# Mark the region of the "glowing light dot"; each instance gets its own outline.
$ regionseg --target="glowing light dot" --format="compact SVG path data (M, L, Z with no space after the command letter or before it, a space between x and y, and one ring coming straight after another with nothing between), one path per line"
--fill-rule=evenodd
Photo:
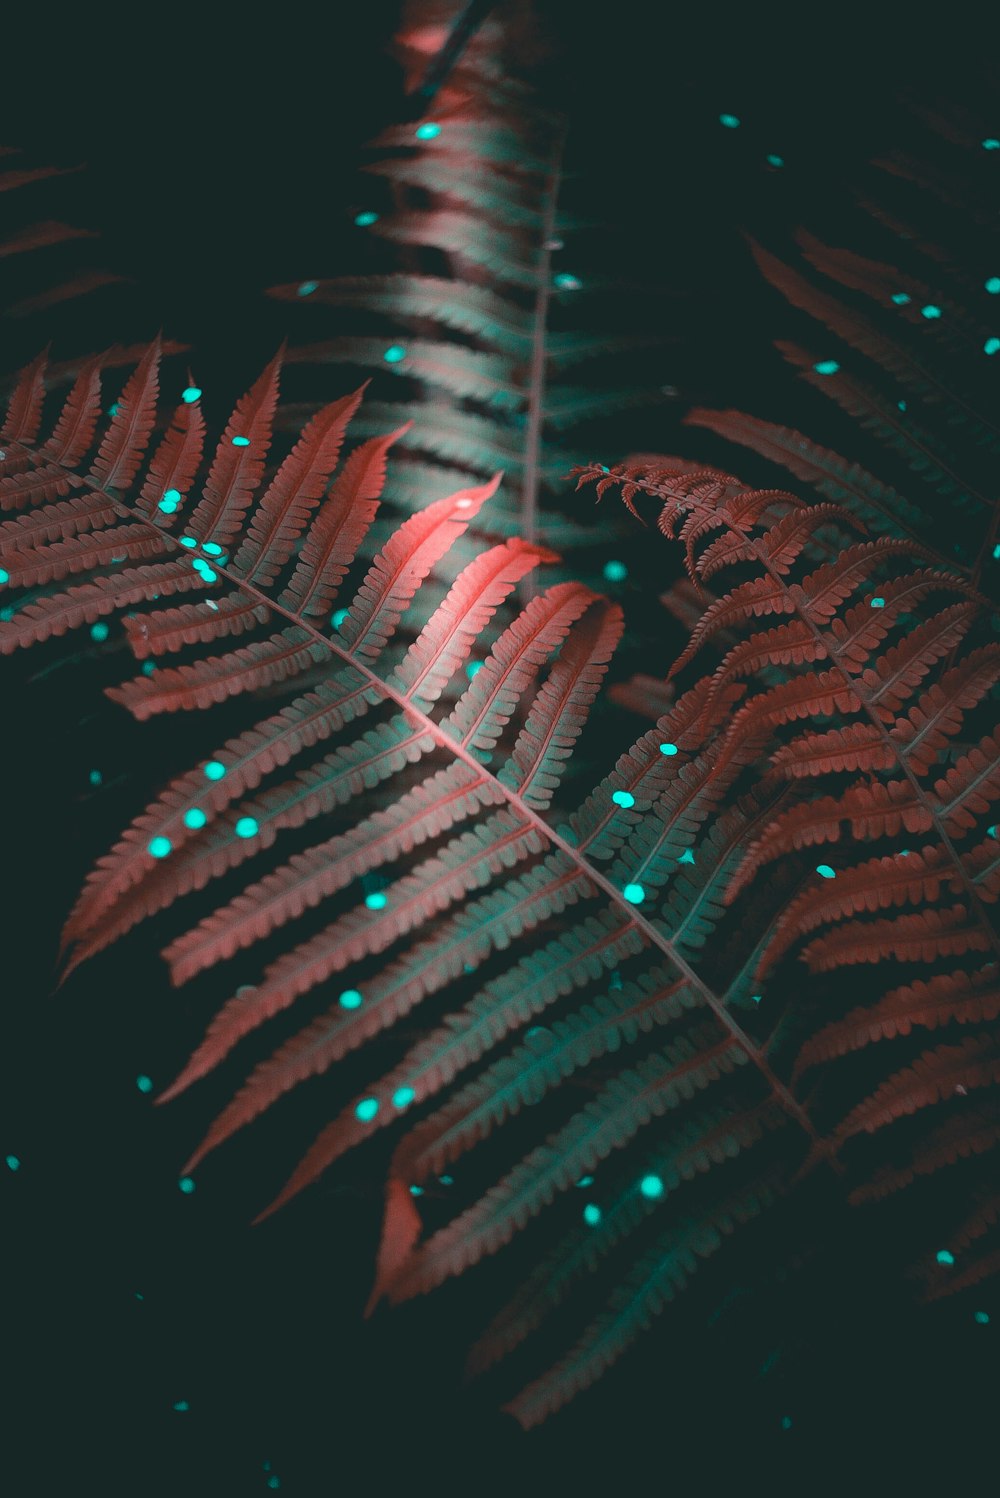
M202 394L202 390L199 387L191 386L185 389L182 393L182 400L186 403L191 404L199 400Z
M136 1085L139 1091L144 1094L151 1092L153 1085L151 1078L145 1075L139 1075L136 1079Z
M822 375L831 375L837 373L840 367L838 362L832 359L816 362L813 367L816 372Z
M354 1010L360 1007L363 1001L361 993L354 989L349 989L341 993L338 1001L341 1007L347 1010Z
M897 293L892 296L892 302L897 305L906 305L910 303L911 298L908 294L900 292L902 293Z
M102 773L98 770L93 770L89 772L89 783L93 786L101 786L103 779Z
M987 279L985 283L985 290L991 294L1000 294L1000 277L994 276Z
M234 830L237 836L244 839L248 839L254 837L257 833L259 829L259 823L252 817L247 816L241 818L236 822Z
M423 1188L418 1185L411 1185L409 1189L412 1196L418 1197L424 1194Z
M246 447L250 445L250 439L244 436L237 436L232 439L232 445L239 447Z
M645 1176L640 1183L640 1192L646 1199L655 1200L662 1196L664 1191L663 1179L653 1174Z
M836 877L836 872L832 867L827 864L821 864L816 867L816 872L825 879L832 879Z
M441 1175L438 1179L440 1183L447 1186L454 1184L454 1178L450 1175Z
M470 681L474 678L483 667L484 662L480 661L470 661L465 668L465 674Z
M678 753L678 749L676 745L672 743L661 743L659 746L660 753L666 756L673 756Z
M220 762L216 760L211 760L205 763L203 772L206 778L211 781L217 781L222 779L226 773L226 767Z
M387 903L387 896L381 892L376 892L366 896L365 901L366 907L371 910L379 910L384 908Z
M306 297L315 292L319 284L316 280L308 280L301 283L296 290L299 297Z
M173 489L168 489L159 503L158 508L163 512L169 514L174 513L177 509L182 497L179 490Z
M1000 139L994 138L987 138L982 141L982 148L989 151L996 150L1000 150Z
M905 413L907 409L907 404L905 400L902 400L897 403L897 407L900 411Z
M196 538L189 536L182 536L180 539L180 544L188 549L195 549L198 545Z
M195 561L193 565L196 570L204 581L210 583L217 580L218 574L204 562Z
M280 1488L281 1484L280 1479L277 1475L273 1475L267 1479L267 1487L273 1490Z
M174 1403L172 1407L175 1412L187 1412L190 1408L188 1400L181 1400Z
M205 812L199 808L193 807L185 812L183 820L186 827L193 830L198 830L206 825L207 817Z
M441 126L433 122L427 122L419 126L415 133L418 140L434 140L441 132Z
M612 794L612 802L620 807L629 808L635 805L635 799L633 795L625 791L617 791Z
M585 1223L589 1226L594 1226L598 1225L601 1219L601 1210L596 1204L588 1203L583 1210L583 1216Z
M178 1185L181 1192L186 1195L192 1194L196 1188L196 1184L192 1178L188 1177L183 1177L178 1181Z
M592 1175L585 1175L578 1180L576 1184L580 1188L584 1188L593 1184L594 1178Z
M107 639L109 634L109 626L104 623L95 623L90 630L91 637L94 641L101 642Z
M349 611L346 609L341 609L334 613L331 620L332 626L339 629L340 626L348 616Z
M792 1428L792 1419L788 1416L783 1416L781 1422L781 1426L782 1430L788 1430Z
M463 509L470 508L473 502L472 500L465 498L467 499L461 499L457 501L456 508Z
M732 114L724 113L719 116L719 123L725 128L734 129L739 127L741 122L739 118Z
M606 563L603 569L603 576L606 581L614 583L624 581L628 574L628 570L626 565L622 561L613 560Z
M159 859L167 857L171 851L172 846L169 839L164 836L157 836L152 839L148 846L148 852L155 858Z
M8 1169L12 1172L16 1172L20 1169L21 1161L17 1155L9 1154L5 1158Z
M405 348L399 345L393 345L385 350L383 357L385 362L392 364L402 361L406 356L406 352Z
M923 316L930 321L941 317L942 313L940 308L933 304L927 304L921 310Z
M573 291L581 289L583 282L572 274L566 273L560 273L554 279L554 284L556 288L560 290Z
M939 1264L949 1266L954 1264L955 1260L953 1254L945 1249L937 1251L936 1260Z
M108 416L115 417L119 409L119 402L115 402L108 408Z
M416 1095L414 1089L408 1086L404 1086L395 1092L392 1099L393 1106L399 1109L407 1108L414 1100Z
M640 884L634 883L628 883L623 890L623 898L629 903L636 905L641 904L645 898L645 890Z
M1000 824L995 824L988 828L988 835L995 839L1000 838Z
M367 227L378 221L379 215L373 211L364 211L355 216L354 221L355 225L361 227Z
M0 585L6 584L10 579L10 574L4 569L0 567Z
M751 997L751 1002L755 1004L759 1004L762 1000L762 995L755 995Z
M364 1122L369 1122L375 1117L379 1109L379 1103L377 1099L373 1097L369 1097L361 1100L357 1105L355 1109L355 1114L359 1121Z
M870 602L870 607L877 609L885 608L885 598L880 596L878 597L874 597Z
M205 542L202 549L208 554L214 556L219 556L223 555L223 547L217 543L211 542Z
M679 863L688 864L694 864L695 860L692 850L688 849L681 856L678 861Z
M779 168L784 166L784 161L782 157L774 154L769 154L766 159L768 164L773 167Z
M993 560L1000 560L1000 543L994 547L993 554Z
M992 355L1000 351L1000 338L994 336L987 339L984 344L984 352L988 355Z
M974 1313L974 1321L980 1325L988 1325L990 1320L989 1314L987 1312L979 1310Z

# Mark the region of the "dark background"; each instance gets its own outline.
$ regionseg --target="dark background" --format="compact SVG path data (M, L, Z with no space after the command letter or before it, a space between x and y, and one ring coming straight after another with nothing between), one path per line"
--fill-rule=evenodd
M3 1176L3 1240L9 1256L4 1329L8 1428L0 1463L10 1493L262 1494L275 1477L288 1495L476 1490L507 1482L570 1493L643 1483L653 1491L822 1490L835 1471L857 1491L996 1491L986 1463L996 1419L998 1304L986 1329L948 1303L916 1311L858 1223L816 1201L812 1255L797 1267L751 1234L739 1283L713 1277L594 1391L529 1437L460 1379L461 1355L488 1277L363 1323L381 1207L376 1149L259 1229L247 1225L289 1163L279 1128L235 1143L201 1170L192 1196L177 1190L178 1168L204 1127L209 1103L199 1091L160 1111L135 1086L142 1073L158 1088L174 1075L205 1018L203 1006L168 989L151 940L129 942L52 993L57 934L88 867L160 781L190 759L198 736L186 725L144 729L94 699L93 675L64 666L54 646L6 670L2 784L5 1009L2 1143L22 1164ZM220 17L177 8L22 16L8 33L3 137L40 160L88 162L66 210L102 231L101 253L130 272L126 336L147 337L159 327L196 348L198 382L237 395L285 333L287 312L259 295L271 283L336 273L353 248L345 206L355 203L359 146L400 111L399 73L383 55L397 7L376 2L330 14L286 8ZM573 118L575 165L586 168L602 212L626 228L623 263L653 267L676 288L676 357L666 373L686 402L781 397L792 388L769 344L774 303L748 262L737 229L750 217L798 218L820 206L830 180L895 136L902 92L968 103L1000 120L985 62L996 37L985 29L923 31L912 19L852 22L839 10L679 19L665 7L620 0L613 8L541 5L557 54L543 76ZM73 328L54 311L48 333L11 325L4 366ZM781 180L758 169L767 150L790 162ZM740 132L719 130L723 110L745 120ZM108 682L122 674L115 653L101 657ZM669 447L651 418L648 446Z

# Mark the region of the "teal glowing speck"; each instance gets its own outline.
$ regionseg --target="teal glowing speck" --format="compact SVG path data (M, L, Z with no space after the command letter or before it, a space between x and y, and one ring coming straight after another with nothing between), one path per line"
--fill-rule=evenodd
M989 151L996 150L1000 150L1000 139L994 138L987 138L982 141L982 148Z
M554 278L554 285L558 290L573 291L578 290L582 288L582 281L575 276L569 273L561 273Z
M675 744L666 742L659 745L660 753L666 756L673 756L678 753L678 749Z
M387 905L387 896L381 892L376 892L366 896L365 901L366 907L371 910L381 910Z
M440 1184L448 1186L454 1184L454 1179L451 1175L445 1174L438 1177Z
M954 1255L946 1249L942 1249L937 1252L936 1256L936 1260L938 1264L949 1266L955 1263Z
M441 127L438 123L429 122L419 125L415 133L418 140L434 140L441 132Z
M994 336L987 339L984 344L984 352L988 355L996 354L1000 349L1000 338Z
M248 447L250 444L250 439L244 436L237 436L232 438L232 445L238 447Z
M379 215L373 211L365 211L356 215L354 219L354 224L359 227L367 227L378 221Z
M334 628L338 629L343 622L348 616L349 611L346 609L340 609L332 615L331 623Z
M355 1116L362 1122L369 1122L377 1115L379 1108L379 1103L377 1099L373 1097L369 1097L361 1100L357 1105L355 1109Z
M838 362L832 359L820 361L814 364L814 371L822 375L832 375L838 372L840 367Z
M923 316L930 321L941 317L942 313L940 308L934 304L927 304L921 310Z
M594 1226L598 1225L601 1219L601 1210L596 1204L588 1203L583 1210L583 1219L588 1226Z
M254 837L259 830L259 823L252 817L247 816L241 818L236 822L234 830L237 836L243 839L248 839Z
M206 778L211 781L217 781L222 779L226 773L226 767L220 762L216 760L211 760L205 763L203 771Z
M280 1479L277 1475L273 1475L267 1479L267 1487L273 1490L279 1489L281 1485Z
M12 1172L16 1172L20 1169L21 1161L17 1155L9 1154L5 1158L8 1169Z
M629 903L636 905L641 904L645 898L645 890L639 883L628 883L623 890L623 898Z
M192 807L185 812L183 820L186 827L192 830L198 830L205 826L207 821L206 813L198 807Z
M911 298L908 294L900 292L893 295L892 300L893 303L900 306L910 304Z
M836 877L836 872L829 864L821 864L816 867L816 871L823 879L832 879Z
M991 294L1000 294L1000 277L994 276L987 279L985 283L985 290Z
M385 350L383 357L385 362L392 364L402 361L406 356L406 349L398 345L393 345Z
M104 623L95 623L90 630L91 637L94 641L101 642L107 639L109 634L109 626Z
M93 786L101 786L103 779L102 773L98 770L93 770L89 772L89 783Z
M188 1400L181 1400L174 1403L172 1407L175 1412L187 1412L190 1408Z
M680 856L678 862L684 864L695 864L695 859L692 850L688 849Z
M184 1177L179 1180L178 1185L180 1191L184 1194L188 1195L193 1193L196 1188L196 1184L192 1178L188 1177Z
M203 561L196 560L192 565L205 582L211 583L217 580L218 574Z
M170 514L176 512L182 497L179 490L174 489L168 489L159 503L158 507L163 513Z
M624 808L631 808L635 803L635 798L631 793L624 791L617 791L612 794L612 800L614 804Z
M907 404L905 400L902 400L897 403L897 407L900 411L905 413L907 409Z
M974 1321L980 1325L988 1325L990 1320L989 1314L987 1312L979 1310L974 1313Z
M880 609L885 607L885 600L883 596L873 597L870 603L870 608Z
M347 1010L354 1010L360 1007L363 1001L361 993L354 989L349 989L341 993L338 1001L341 1007Z
M762 995L757 995L751 996L751 1002L755 1004L759 1004L762 999Z
M10 574L4 569L0 567L0 585L8 583L10 579Z
M113 417L117 414L119 407L119 402L115 402L108 408L108 415Z
M627 566L621 561L613 560L606 563L603 569L603 576L606 581L613 583L624 581L628 574Z
M470 681L474 678L483 667L484 662L480 661L470 661L465 668L465 674Z
M182 399L186 404L191 404L199 400L203 392L199 387L191 386L185 389L182 393Z
M786 1431L791 1429L793 1423L791 1417L785 1415L781 1420L781 1428Z
M299 297L307 297L317 290L319 283L315 280L308 280L301 283L296 290Z
M769 154L766 159L768 164L773 167L779 168L784 166L784 161L782 157L774 154Z
M593 1184L594 1178L592 1175L585 1175L576 1182L576 1186L579 1188L584 1188Z
M1000 560L1000 544L998 544L994 547L992 555L994 560Z
M989 836L995 839L1000 839L1000 824L995 824L990 827L987 830Z
M409 1187L410 1194L416 1197L418 1197L424 1194L423 1188L414 1184Z
M664 1185L662 1180L658 1175L651 1174L644 1176L640 1184L640 1192L646 1199L655 1200L662 1196L664 1191Z
M205 542L202 548L208 555L215 556L219 556L223 555L223 547L217 543L211 542Z
M739 127L741 122L739 118L732 114L724 113L719 116L719 123L725 128L734 129Z
M159 859L165 858L170 854L172 846L170 840L164 836L157 836L152 839L148 845L148 851L152 857Z
M151 1092L153 1085L151 1078L146 1075L139 1075L136 1079L136 1085L139 1091L144 1094Z
M198 546L198 542L196 538L189 536L182 536L180 539L180 544L187 549L193 549Z
M414 1089L408 1086L404 1086L395 1092L392 1099L393 1106L399 1109L403 1109L410 1105L414 1100L416 1095Z

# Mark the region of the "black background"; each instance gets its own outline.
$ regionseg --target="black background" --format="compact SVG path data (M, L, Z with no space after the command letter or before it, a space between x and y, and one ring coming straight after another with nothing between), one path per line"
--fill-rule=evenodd
M0 1462L10 1493L258 1494L275 1475L288 1495L489 1490L504 1483L569 1493L644 1485L654 1492L822 1491L834 1472L857 1491L996 1491L987 1465L997 1397L995 1346L1000 1304L986 1329L949 1304L916 1312L860 1227L816 1205L819 1252L787 1288L758 1244L753 1312L736 1291L727 1314L713 1318L725 1281L655 1335L593 1393L529 1437L458 1377L478 1291L445 1291L427 1303L362 1323L380 1214L379 1159L361 1154L326 1185L257 1230L247 1225L288 1164L278 1129L211 1159L190 1197L177 1190L178 1167L204 1127L207 1100L196 1093L161 1111L135 1085L143 1072L159 1087L175 1073L205 1012L167 988L149 936L90 966L53 994L57 934L87 868L160 780L192 757L187 726L147 731L94 701L92 677L61 666L56 648L12 665L3 696L4 1080L2 1145L23 1163L4 1178L6 1437ZM134 337L164 329L196 347L199 382L238 394L284 333L283 310L259 298L265 285L338 270L359 145L399 112L399 74L383 54L397 8L380 2L327 14L290 8L210 16L185 8L22 15L7 37L4 137L41 159L88 161L77 202L136 281ZM746 263L737 228L748 213L792 213L813 202L839 160L860 159L892 133L899 90L971 102L1000 121L1000 102L981 63L996 39L984 30L926 32L910 19L855 22L834 9L680 19L663 7L623 0L613 7L542 6L560 62L548 65L549 84L571 110L577 153L607 214L628 226L636 254L679 285L677 381L686 399L724 402L780 378L767 340L771 303ZM800 163L790 187L749 169L769 149ZM745 119L742 132L719 131L722 110ZM113 654L98 671L121 675Z

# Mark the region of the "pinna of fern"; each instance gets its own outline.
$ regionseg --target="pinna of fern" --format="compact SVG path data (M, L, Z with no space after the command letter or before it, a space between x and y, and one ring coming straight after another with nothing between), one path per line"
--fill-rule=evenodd
M502 467L506 476L504 492L481 516L475 530L486 536L518 536L558 548L591 543L592 535L554 496L576 455L565 444L570 433L624 409L663 399L660 383L623 382L612 366L661 341L646 331L559 328L559 323L603 288L574 261L572 272L561 268L564 237L578 225L558 205L566 124L516 78L508 19L499 13L483 21L433 102L431 115L382 132L364 172L389 185L391 205L359 214L365 237L396 247L388 271L291 283L271 290L319 329L324 318L334 336L305 345L294 340L288 359L308 366L351 365L374 374L377 393L358 430L411 421L393 456L387 497L406 512L425 503L445 485L474 482ZM411 96L445 42L456 5L409 7L396 42ZM566 383L567 372L588 364L598 368L596 381ZM507 56L507 76L497 62Z
M827 521L829 505L809 506L777 491L747 492L733 477L716 471L687 474L624 467L583 471L602 493L615 485L631 508L641 494L661 500L660 529L684 541L692 581L699 583L727 566L748 569L751 575L711 603L674 671L680 670L726 628L748 630L707 677L708 695L778 667L784 680L747 693L725 729L721 754L756 732L767 738L764 781L788 788L783 806L747 843L724 895L730 904L776 867L799 866L802 883L771 924L756 970L756 986L767 991L793 951L812 974L808 997L773 1035L768 1055L787 1058L789 1081L814 1118L825 1118L824 1139L855 1164L854 1200L865 1201L921 1177L1000 1144L1000 1131L987 1129L974 1150L962 1150L960 1128L949 1152L936 1142L957 1100L988 1096L1000 1078L997 898L1000 893L1000 849L995 818L1000 791L1000 730L995 726L1000 649L989 630L990 609L965 579L932 566L900 571L899 561L923 548L888 538L856 542L832 562L811 570L802 560L808 535ZM920 1125L905 1137L914 1162L904 1175L877 1157L881 1130L916 1114ZM854 1004L844 1005L842 977L848 967ZM858 967L873 973L855 986Z

